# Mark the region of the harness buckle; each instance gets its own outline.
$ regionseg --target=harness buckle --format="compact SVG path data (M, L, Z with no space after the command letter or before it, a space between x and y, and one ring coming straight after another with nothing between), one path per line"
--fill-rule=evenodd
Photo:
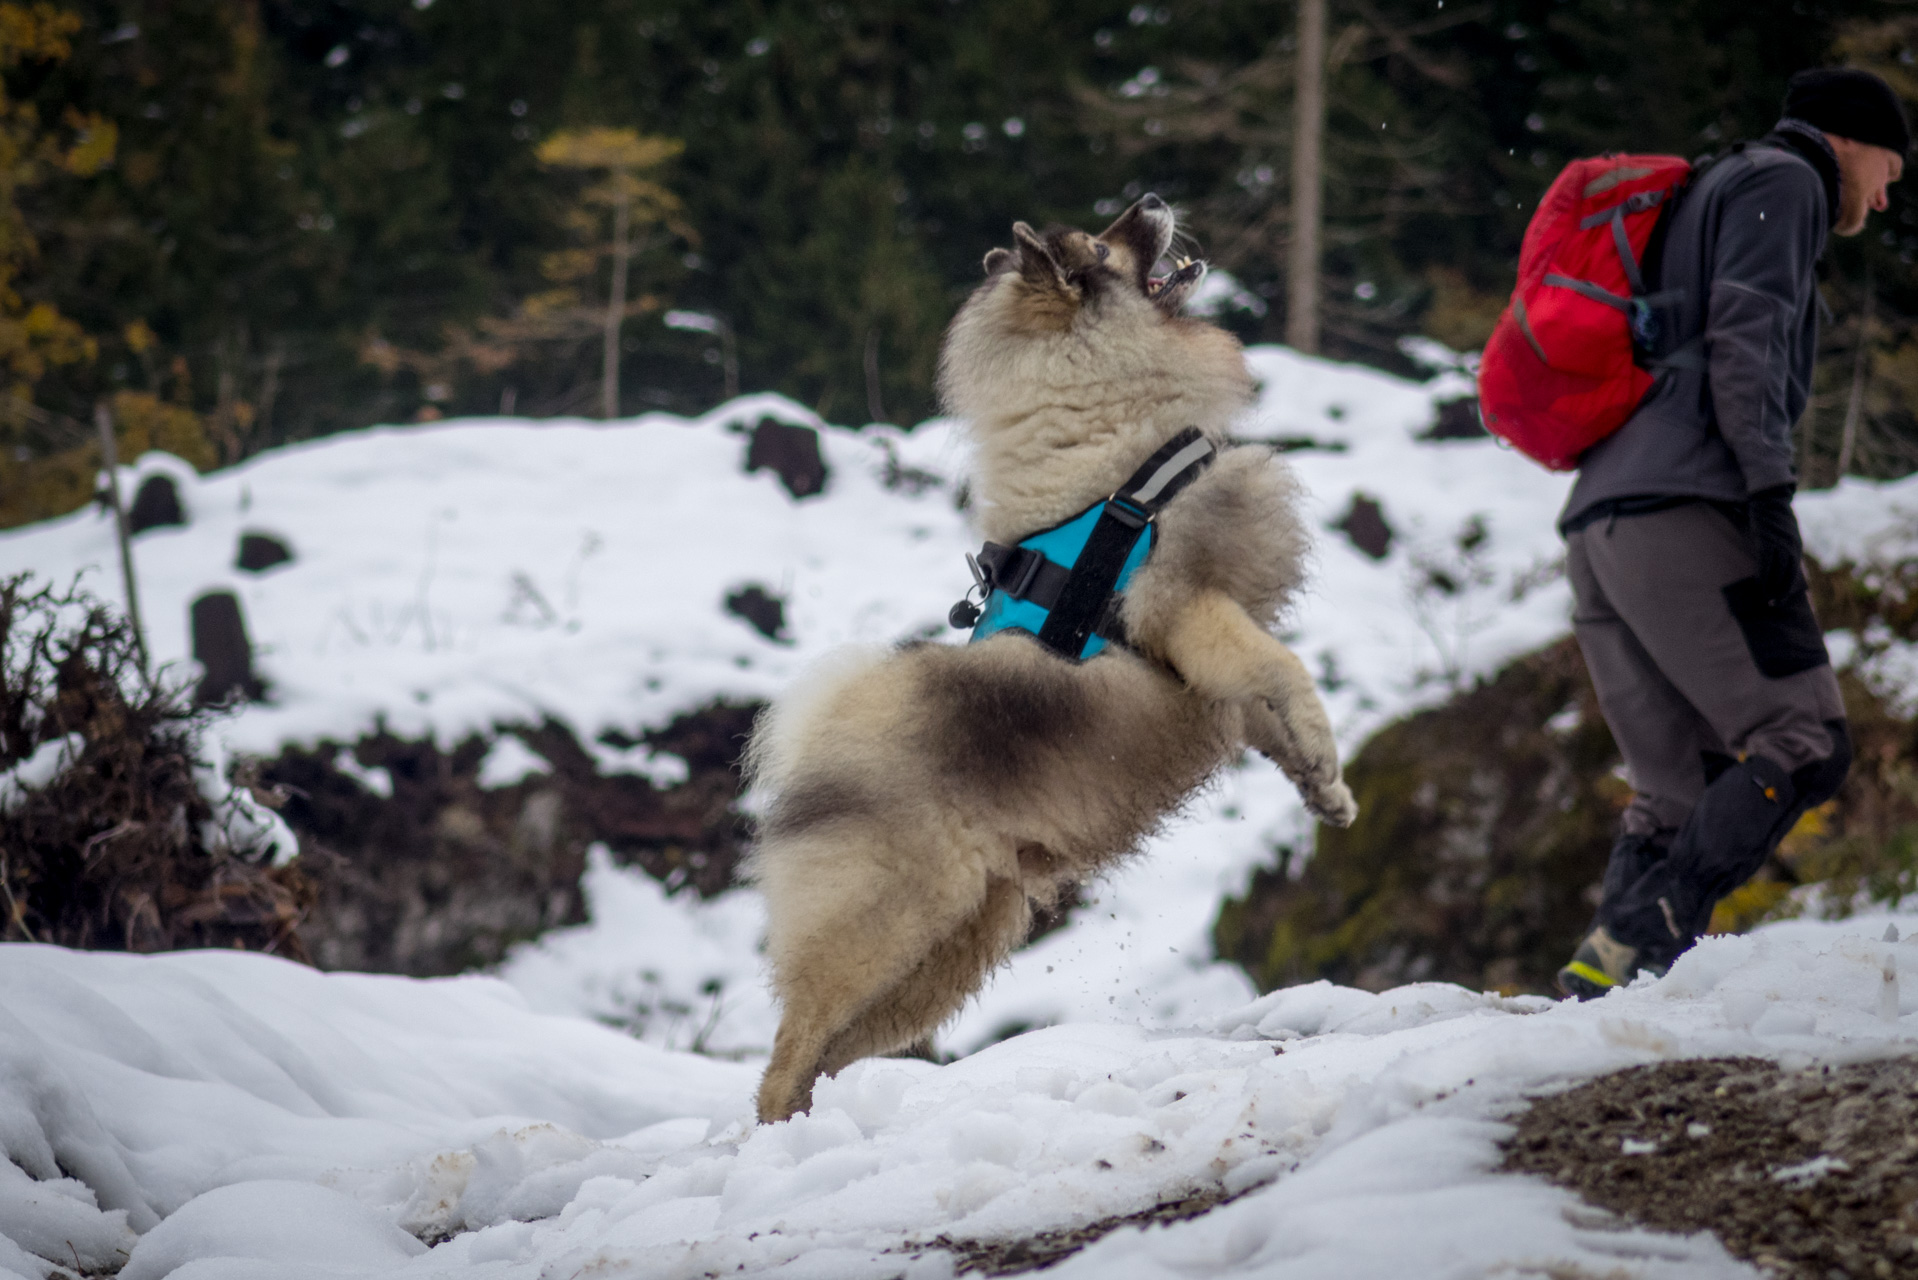
M1016 576L1012 581L1000 581L995 573L995 585L1017 600L1026 596L1044 560L1043 556L1027 548L1019 548L1020 553L1014 565Z
M1151 513L1129 502L1115 493L1106 502L1103 514L1132 529L1142 529L1152 518Z

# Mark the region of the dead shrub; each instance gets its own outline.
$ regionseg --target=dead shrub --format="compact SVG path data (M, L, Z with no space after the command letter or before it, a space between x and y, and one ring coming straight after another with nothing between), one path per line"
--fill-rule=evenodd
M194 709L186 684L152 680L139 669L134 635L124 617L80 587L39 586L24 574L0 582L0 777L51 744L79 735L78 757L43 786L0 788L0 939L141 952L211 946L277 951L306 960L296 929L314 894L299 865L270 868L228 851L217 835L214 809L195 780L202 739L214 713Z

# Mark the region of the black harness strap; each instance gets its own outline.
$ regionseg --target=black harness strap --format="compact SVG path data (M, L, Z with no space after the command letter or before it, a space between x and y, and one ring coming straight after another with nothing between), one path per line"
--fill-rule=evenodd
M975 558L992 589L1003 592L1014 599L1027 600L1047 610L1054 608L1070 574L1070 570L1058 564L1033 548L987 542Z
M1125 562L1152 515L1117 496L1108 500L1077 559L1056 604L1050 610L1039 634L1040 642L1067 656L1077 657L1103 618Z
M984 585L1015 599L1030 601L1048 612L1039 637L1042 643L1076 660L1094 633L1116 643L1126 642L1114 587L1138 540L1159 511L1198 476L1217 451L1197 428L1186 428L1154 453L1109 499L1071 567L1060 565L1032 547L987 542L975 559Z

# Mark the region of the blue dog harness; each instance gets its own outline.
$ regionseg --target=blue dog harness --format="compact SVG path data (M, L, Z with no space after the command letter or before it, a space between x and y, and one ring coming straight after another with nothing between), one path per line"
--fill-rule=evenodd
M988 541L977 555L967 555L981 599L963 599L948 615L953 627L973 627L973 644L1003 630L1023 631L1062 656L1078 661L1094 657L1110 643L1126 643L1119 612L1124 587L1152 552L1155 515L1214 459L1216 450L1197 428L1187 428L1156 451L1115 494L1064 522L1030 535L1012 547Z

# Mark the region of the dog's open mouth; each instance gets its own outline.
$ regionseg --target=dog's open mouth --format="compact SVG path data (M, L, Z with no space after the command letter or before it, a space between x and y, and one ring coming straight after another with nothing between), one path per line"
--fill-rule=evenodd
M1147 295L1156 305L1169 314L1176 314L1184 305L1207 271L1206 263L1182 256L1174 264L1172 270L1162 276L1150 277L1147 282Z

